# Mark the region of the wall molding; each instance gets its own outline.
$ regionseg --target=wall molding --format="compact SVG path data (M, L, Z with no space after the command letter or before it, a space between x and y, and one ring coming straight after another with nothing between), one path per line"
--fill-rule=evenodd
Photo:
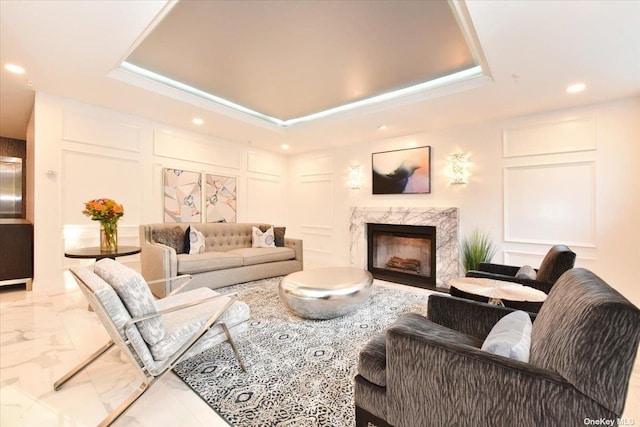
M504 218L503 229L505 242L541 244L553 244L562 240L565 244L581 247L596 247L596 161L576 161L574 162L548 163L503 167L503 212ZM563 168L585 167L583 174L587 175L586 186L584 181L573 183L569 181L573 174L561 174ZM557 234L544 238L534 238L526 235L525 228L539 230L555 230ZM519 183L512 173L531 171L531 176ZM587 225L583 224L580 230L574 218L583 218L588 211L590 215ZM571 208L575 211L572 218L567 218L564 224L558 222L558 217L571 215ZM535 187L539 178L543 184L545 179L550 180L544 188ZM552 203L556 210L549 210L548 205L543 200L553 200L557 203ZM554 168L557 176L553 178ZM565 190L568 185L571 190ZM562 232L567 232L563 237ZM554 190L560 191L554 194ZM523 187L522 182L526 183Z
M597 149L596 116L585 116L569 119L543 122L512 127L503 129L503 157L508 158L588 151L593 151Z
M62 114L62 130L61 140L126 151L139 153L141 144L141 128L127 123L115 121L107 122L100 118L87 114L83 114L73 111L64 110Z

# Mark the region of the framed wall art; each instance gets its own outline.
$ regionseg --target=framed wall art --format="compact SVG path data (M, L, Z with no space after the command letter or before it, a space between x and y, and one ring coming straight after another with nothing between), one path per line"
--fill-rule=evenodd
M168 168L163 168L163 174L164 196L164 222L201 222L201 201L202 189L201 173Z
M236 222L237 181L235 177L230 177L210 174L206 174L205 187L206 222Z
M372 194L422 194L431 192L431 146L413 148L384 152L372 153Z

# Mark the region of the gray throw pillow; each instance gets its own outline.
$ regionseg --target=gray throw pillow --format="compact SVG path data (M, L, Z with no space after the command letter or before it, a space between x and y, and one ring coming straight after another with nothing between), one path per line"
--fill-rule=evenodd
M185 253L184 247L185 233L180 226L176 226L172 228L152 229L152 238L155 242L166 245L173 248L177 254L181 254Z
M134 270L121 264L114 260L106 258L95 263L94 272L112 287L118 295L129 313L133 318L157 313L158 310L156 302L147 284L141 275ZM163 339L166 333L165 326L160 316L136 323L138 329L143 338L148 344L153 345L157 343Z
M274 227L275 246L279 247L283 247L285 246L284 242L285 236L286 227Z
M494 326L486 338L481 348L484 351L510 358L524 362L528 362L530 352L532 323L528 314L523 311L515 311L501 318Z
M529 265L523 265L517 272L515 276L517 278L524 279L528 279L535 280L537 275L536 271Z

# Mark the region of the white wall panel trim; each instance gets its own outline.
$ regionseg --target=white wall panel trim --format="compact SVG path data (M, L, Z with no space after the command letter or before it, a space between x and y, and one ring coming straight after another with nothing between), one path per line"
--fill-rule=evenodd
M240 150L233 148L228 143L226 147L214 142L202 141L174 134L155 130L153 140L153 151L154 155L173 159L178 159L237 170L241 169L241 155Z
M280 158L275 155L268 153L264 153L252 151L247 152L247 171L264 175L278 177L282 177L282 170L285 166Z
M597 150L597 133L595 116L587 116L558 121L547 122L503 129L503 154L504 158L563 153Z
M594 161L584 161L522 166L503 167L504 241L511 242L542 244L554 244L561 242L570 246L585 247L596 247L596 169Z
M63 111L61 140L98 146L132 152L140 152L141 138L141 128L128 124L111 120L106 120L88 115L70 111Z

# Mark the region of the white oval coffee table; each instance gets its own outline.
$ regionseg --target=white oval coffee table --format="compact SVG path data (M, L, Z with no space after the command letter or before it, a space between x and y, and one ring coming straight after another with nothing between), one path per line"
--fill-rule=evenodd
M521 303L529 304L533 307L539 308L546 299L548 295L537 289L512 282L483 278L464 277L450 280L450 293L454 296L460 296L471 299L478 299L476 298L470 298L469 295L479 297L486 298L488 303L497 305L510 306L522 305Z
M279 284L279 295L282 301L295 313L302 318L323 320L342 316L353 311L364 303L370 294L372 288L373 278L369 272L359 268L347 267L327 267L296 272L285 276Z

